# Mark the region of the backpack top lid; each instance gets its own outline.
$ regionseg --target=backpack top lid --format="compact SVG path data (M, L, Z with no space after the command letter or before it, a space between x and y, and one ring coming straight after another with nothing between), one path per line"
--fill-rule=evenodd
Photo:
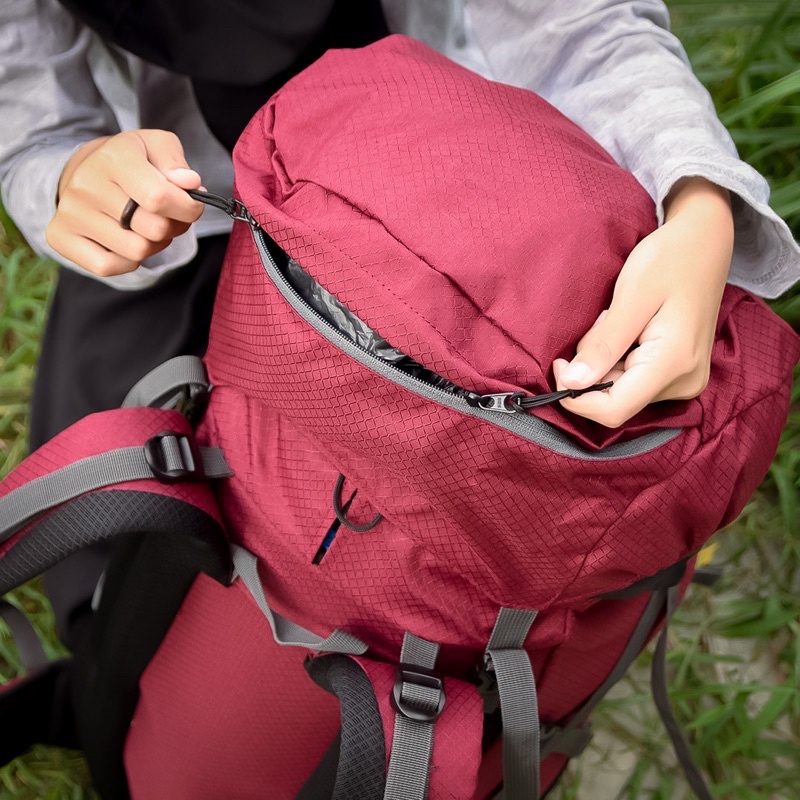
M254 120L235 153L238 193L271 235L330 292L388 341L454 383L482 393L524 389L535 394L554 390L550 365L555 357L569 357L578 339L609 302L614 278L634 245L656 226L653 204L642 187L593 140L550 105L531 92L491 82L456 65L418 42L397 35L361 51L332 51L279 92Z
M248 208L275 240L332 294L390 343L455 384L483 394L521 389L536 394L555 390L551 367L554 358L571 358L577 342L610 301L614 282L630 250L656 226L654 204L640 184L583 131L533 92L492 82L461 68L420 43L401 36L393 36L365 49L332 51L287 84L253 120L235 151L237 191ZM553 408L536 412L593 448L657 427L697 426L704 415L699 400L647 408L621 431L611 431ZM725 318L737 295L727 299L720 321Z

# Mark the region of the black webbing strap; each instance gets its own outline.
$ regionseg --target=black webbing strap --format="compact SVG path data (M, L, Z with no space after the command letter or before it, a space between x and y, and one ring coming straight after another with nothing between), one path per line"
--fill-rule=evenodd
M595 708L617 682L621 679L638 656L655 626L664 608L664 595L662 590L651 595L619 659L606 679L582 706L577 710L563 727L553 727L542 744L542 758L555 752L573 756L577 737L583 731L585 747L591 735L589 731L582 728Z
M542 758L552 753L562 753L570 756L580 752L591 737L590 729L584 727L591 713L614 685L623 677L642 649L662 614L664 615L664 627L656 644L651 670L651 689L655 705L670 738L678 760L691 788L701 800L712 800L712 795L692 755L688 744L674 715L668 694L666 675L666 651L668 636L668 626L678 602L681 587L677 584L653 592L622 654L609 675L603 683L570 719L567 725L550 728L542 744ZM704 586L713 585L720 576L719 569L697 570L692 581ZM583 733L583 741L575 739Z
M0 688L0 766L23 754L36 744L43 744L74 749L80 747L75 734L73 709L69 694L70 659L63 659L49 664Z
M0 689L0 765L5 765L37 744L43 744L74 749L79 746L75 733L74 714L68 691L71 659L49 660L38 634L28 617L19 608L4 600L0 600L0 615L13 636L20 662L26 673Z

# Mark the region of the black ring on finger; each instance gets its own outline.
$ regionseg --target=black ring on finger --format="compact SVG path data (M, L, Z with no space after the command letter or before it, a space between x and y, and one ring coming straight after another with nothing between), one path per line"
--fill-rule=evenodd
M128 199L126 204L119 219L119 224L123 230L131 230L131 224L133 216L139 205L134 199Z

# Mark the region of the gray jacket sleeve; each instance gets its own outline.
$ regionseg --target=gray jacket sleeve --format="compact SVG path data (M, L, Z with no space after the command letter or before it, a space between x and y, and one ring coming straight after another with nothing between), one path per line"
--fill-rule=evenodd
M116 118L99 93L89 71L88 56L93 37L53 0L41 4L31 0L14 0L0 3L0 163L0 191L8 211L35 251L54 256L44 239L45 226L54 213L58 180L65 164L76 148L88 140L119 131Z
M730 281L763 296L776 297L800 277L800 250L787 226L768 206L769 188L764 178L739 158L731 138L717 116L708 93L694 75L680 42L670 33L667 8L657 0L452 0L447 14L432 0L386 2L394 30L406 29L460 63L490 78L537 91L592 135L624 166L634 173L656 202L663 219L663 200L680 177L703 176L733 192L736 235Z
M101 279L60 256L46 243L45 228L55 212L58 181L68 159L80 145L101 136L112 135L125 128L164 127L178 131L183 144L201 152L205 183L214 191L230 191L232 167L228 156L207 130L195 106L187 82L108 49L55 0L1 0L0 11L0 193L7 210L33 249L85 274L120 289L138 289L154 284L163 273L188 262L197 251L196 228L209 235L229 230L229 221L222 213L205 215L202 221L132 272ZM168 106L160 102L162 96L171 97Z

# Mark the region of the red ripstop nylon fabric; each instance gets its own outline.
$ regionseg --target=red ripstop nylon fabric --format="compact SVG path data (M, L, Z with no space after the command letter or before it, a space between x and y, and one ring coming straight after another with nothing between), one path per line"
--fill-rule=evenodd
M786 415L792 367L800 354L796 335L761 302L730 286L722 303L709 387L697 400L652 405L619 431L609 431L550 407L535 412L589 452L666 426L683 431L654 450L619 460L593 461L558 454L488 422L437 404L396 385L340 352L293 311L267 276L248 225L235 225L217 300L207 364L215 390L199 436L222 447L237 477L223 486L219 499L234 539L263 558L264 589L275 610L324 637L338 626L366 640L374 657L396 660L404 630L442 644L438 666L461 677L479 661L500 605L540 610L526 644L537 676L543 720L561 720L598 686L618 658L644 601L598 601L596 595L626 587L696 552L710 535L737 515L768 468ZM485 81L411 40L394 36L362 51L332 51L281 90L250 124L235 151L237 193L259 224L314 278L385 339L435 372L474 392L551 391L551 360L566 355L608 302L615 278L629 250L655 226L654 207L643 189L580 129L531 93ZM311 561L333 519L330 496L338 473L346 474L345 496L359 490L348 516L362 524L380 512L384 521L366 534L342 530L320 566Z

